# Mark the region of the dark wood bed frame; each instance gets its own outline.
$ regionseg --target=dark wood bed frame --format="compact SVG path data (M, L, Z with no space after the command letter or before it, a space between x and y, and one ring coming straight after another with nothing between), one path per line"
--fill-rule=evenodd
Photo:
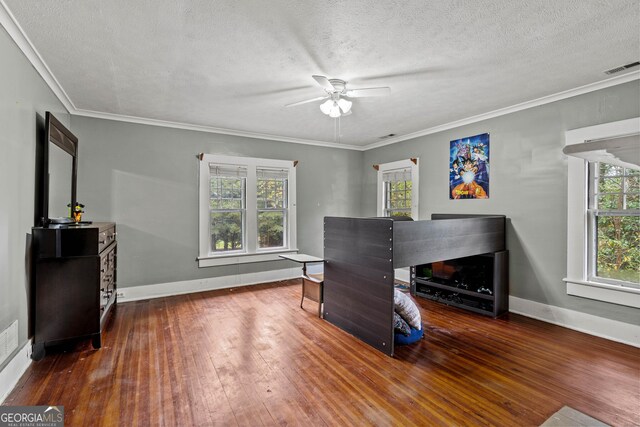
M360 218L324 217L324 302L323 315L326 320L390 356L394 355L394 335L393 322L394 300L394 269L505 250L505 216L495 215L474 215L432 214L432 220L416 221L395 221L390 218Z

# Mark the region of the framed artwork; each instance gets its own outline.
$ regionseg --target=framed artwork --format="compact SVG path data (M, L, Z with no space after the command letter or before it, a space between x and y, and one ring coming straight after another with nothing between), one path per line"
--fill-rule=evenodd
M450 155L449 164L450 168L449 187L449 193L450 199L489 199L490 149L489 133L482 134L456 140L450 141Z

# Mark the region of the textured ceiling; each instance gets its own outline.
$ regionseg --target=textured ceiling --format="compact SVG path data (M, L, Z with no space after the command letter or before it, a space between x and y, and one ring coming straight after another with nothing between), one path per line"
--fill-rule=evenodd
M640 59L640 2L636 0L448 0L389 1L211 0L67 0L61 1L3 0L76 109L321 141L335 141L335 121L319 112L319 102L288 108L282 106L324 94L311 77L312 73L347 80L349 87L391 86L391 97L355 99L352 115L341 118L341 144L364 145L379 141L380 135L407 134L606 79L604 70Z

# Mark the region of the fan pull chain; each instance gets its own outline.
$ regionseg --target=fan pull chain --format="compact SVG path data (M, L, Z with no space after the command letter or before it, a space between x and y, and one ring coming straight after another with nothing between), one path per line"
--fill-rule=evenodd
M341 143L341 116L338 116L334 121L334 142L339 143Z

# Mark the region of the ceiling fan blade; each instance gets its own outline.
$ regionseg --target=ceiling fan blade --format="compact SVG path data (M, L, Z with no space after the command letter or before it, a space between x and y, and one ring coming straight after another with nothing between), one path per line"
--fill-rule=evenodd
M315 75L312 76L321 87L326 90L330 92L332 92L336 90L335 88L325 76Z
M321 100L326 99L329 97L327 96L321 96L315 98L302 101L285 105L285 107L291 107L300 105L304 104Z
M370 97L385 96L390 95L391 91L389 87L375 87L377 88L372 88L354 89L348 90L345 95L348 97L357 98L366 97Z

